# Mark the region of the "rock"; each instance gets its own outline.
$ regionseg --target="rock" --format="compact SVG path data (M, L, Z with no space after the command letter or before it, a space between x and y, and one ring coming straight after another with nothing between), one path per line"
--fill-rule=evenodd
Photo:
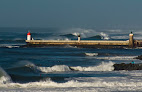
M142 60L142 55L139 56L134 58L134 59L138 59Z
M119 64L114 64L113 67L114 65L114 70L142 70L142 64L130 64L132 63L128 64L123 63Z

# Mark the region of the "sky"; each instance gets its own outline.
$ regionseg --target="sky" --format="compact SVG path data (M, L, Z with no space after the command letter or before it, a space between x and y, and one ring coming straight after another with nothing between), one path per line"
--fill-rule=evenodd
M105 26L142 26L142 0L0 0L0 27L86 27Z

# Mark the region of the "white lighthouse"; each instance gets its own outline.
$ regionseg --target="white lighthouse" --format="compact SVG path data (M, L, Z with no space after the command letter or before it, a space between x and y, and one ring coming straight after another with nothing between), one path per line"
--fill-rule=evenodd
M31 40L32 38L31 37L31 33L29 31L27 34L27 40Z
M132 31L129 35L129 47L133 48L134 44L133 34Z
M78 35L78 41L80 44L80 35Z

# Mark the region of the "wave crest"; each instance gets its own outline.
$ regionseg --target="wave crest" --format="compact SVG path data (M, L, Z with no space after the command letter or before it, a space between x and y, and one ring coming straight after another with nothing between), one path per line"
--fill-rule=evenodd
M102 39L109 40L110 39L108 35L102 32L99 34L104 38Z
M0 66L0 83L3 84L9 83L12 82L11 78Z
M114 63L110 61L111 62L103 62L99 65L97 66L83 67L79 66L75 67L71 67L71 69L81 71L113 71L114 70L114 66L113 68Z
M69 67L65 65L54 65L56 66L48 67L37 67L40 71L48 73L46 72L56 72L67 71L71 71L70 67Z
M40 70L40 71L48 73L49 72L56 72L69 71L73 71L71 70L78 71L113 71L114 69L113 64L114 66L114 63L110 61L111 62L102 62L100 65L96 66L83 67L79 66L74 67L70 67L66 65L57 65L50 67L38 67L36 68Z

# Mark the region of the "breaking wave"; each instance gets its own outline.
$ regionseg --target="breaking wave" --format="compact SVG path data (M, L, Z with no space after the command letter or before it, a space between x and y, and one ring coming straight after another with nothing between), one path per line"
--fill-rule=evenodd
M36 68L40 70L40 71L48 73L49 72L54 72L69 71L73 71L71 70L78 71L113 71L114 69L113 64L114 66L114 63L110 61L111 62L103 62L99 65L95 66L84 67L78 66L74 67L70 67L66 65L57 65L50 67L38 67Z
M114 66L114 63L110 61L111 62L102 62L100 65L96 66L83 67L79 66L75 67L71 67L71 69L81 71L113 71L114 69L113 64Z
M111 60L132 60L137 56L116 56L114 57L96 57L96 59L100 59Z
M76 78L72 79L67 82L63 83L58 83L50 80L35 82L23 83L25 84L17 83L10 83L7 85L5 85L5 87L18 88L32 88L32 89L31 90L31 91L35 91L42 89L42 91L48 91L52 90L52 91L54 90L56 92L60 91L64 91L66 90L72 92L73 90L75 91L80 90L78 91L83 91L88 90L87 92L93 91L101 88L101 92L102 91L105 92L105 91L110 92L110 90L113 91L137 91L137 90L141 91L142 89L142 80L136 81L136 79L131 80L128 78L114 77L108 78L110 77L105 78L107 77L102 77L98 78ZM35 88L37 89L34 90L33 88ZM100 91L96 91L96 92L100 92ZM78 81L81 80L83 81ZM73 87L74 89L71 88ZM2 86L1 84L0 86ZM81 90L82 89L84 90Z
M105 40L109 40L110 39L108 35L102 32L100 34L103 38Z
M92 29L88 29L76 28L73 28L65 30L65 32L70 32L72 33L67 33L69 37L69 35L73 36L77 37L75 36L81 35L82 38L86 38L94 36L94 34L99 35L99 32L96 32L96 31Z
M0 66L0 84L4 84L12 82L10 77Z
M47 72L45 73L50 72L56 72L67 71L71 71L71 68L65 65L54 65L56 66L48 67L38 67L36 68L43 72Z

